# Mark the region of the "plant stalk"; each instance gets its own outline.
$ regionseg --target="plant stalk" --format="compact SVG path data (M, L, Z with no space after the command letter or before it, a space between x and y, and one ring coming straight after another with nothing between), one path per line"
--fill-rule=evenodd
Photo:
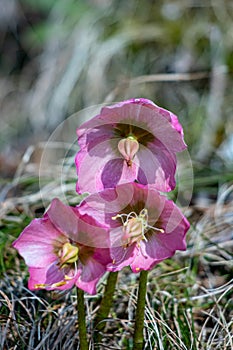
M80 350L87 350L89 349L87 340L86 323L85 312L84 295L84 291L80 289L77 286L77 301L78 321L79 336L80 346Z
M148 271L141 271L140 273L139 282L138 293L137 302L137 306L135 320L135 325L133 341L133 349L136 350L142 350L144 345L144 340L143 333L144 325L145 305L146 299L147 281Z
M94 324L96 337L95 335L95 338L97 342L101 341L101 337L100 333L104 330L106 322L105 324L104 320L108 317L110 310L111 307L113 303L113 298L116 284L117 280L118 272L110 272L107 281L105 288L105 291L95 318Z

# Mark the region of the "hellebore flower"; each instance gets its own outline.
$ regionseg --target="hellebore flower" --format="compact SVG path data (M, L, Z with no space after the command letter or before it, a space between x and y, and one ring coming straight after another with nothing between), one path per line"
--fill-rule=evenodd
M50 207L44 217L39 219L34 219L23 231L17 240L13 243L13 247L17 249L24 259L29 268L30 277L28 284L29 289L33 290L38 289L45 289L49 290L58 289L62 290L71 288L75 285L87 292L91 294L96 294L96 286L99 279L106 271L106 266L110 259L108 244L108 232L87 215L81 216L78 212L77 208L73 208L65 205L57 199L53 199Z
M183 133L182 128L176 116L170 112L164 109L159 107L149 100L141 98L137 99L131 99L111 106L103 107L99 115L86 122L77 129L78 141L80 149L76 156L76 165L78 178L77 187L77 192L80 193L86 192L93 193L109 188L113 188L119 184L136 181L144 185L151 184L155 185L157 190L167 192L175 188L176 154L186 148L183 138Z
M130 265L133 272L138 272L142 270L150 270L155 265L161 261L174 255L176 250L186 250L185 236L190 226L187 220L177 206L173 202L162 195L152 186L146 186L135 183L120 184L114 189L107 189L99 193L89 195L80 205L80 212L83 214L88 213L96 218L101 223L110 227L110 240L111 244L110 248L112 261L108 266L108 270L113 271L118 271L124 267Z

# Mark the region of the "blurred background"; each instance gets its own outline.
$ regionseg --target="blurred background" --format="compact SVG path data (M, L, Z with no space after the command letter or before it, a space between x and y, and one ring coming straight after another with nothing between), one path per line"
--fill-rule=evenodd
M232 120L233 106L232 83L233 61L233 4L231 0L203 0L150 1L96 0L0 0L0 151L1 186L13 176L28 147L47 140L59 124L75 112L96 104L109 103L133 97L143 97L151 99L157 104L176 113L184 127L186 141L194 164L195 174L205 177L205 185L215 185L215 189L209 190L209 195L216 195L216 185L221 181L228 181L231 176L233 160L233 125ZM81 123L77 116L77 125Z

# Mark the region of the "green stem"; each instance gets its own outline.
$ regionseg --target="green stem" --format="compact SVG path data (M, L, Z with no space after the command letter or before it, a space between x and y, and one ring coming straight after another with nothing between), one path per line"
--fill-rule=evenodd
M78 319L79 338L80 344L80 350L88 350L89 347L88 346L86 329L85 314L84 294L83 290L82 290L77 287L77 301Z
M143 331L144 327L144 323L145 305L146 299L147 281L148 271L141 271L139 280L139 284L137 302L137 306L135 320L135 325L133 341L133 349L136 350L142 350L143 348L144 342Z
M104 330L106 322L102 322L108 317L110 310L110 309L113 303L113 298L116 284L117 280L118 272L110 272L107 281L105 288L105 291L95 318L94 324L96 337L95 338L98 343L101 339L101 337L100 332Z

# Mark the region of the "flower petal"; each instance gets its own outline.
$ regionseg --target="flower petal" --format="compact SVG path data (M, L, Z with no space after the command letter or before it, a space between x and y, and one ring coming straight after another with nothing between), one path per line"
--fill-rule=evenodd
M164 192L170 191L174 189L175 185L175 177L176 163L174 154L170 153L166 150L162 148L157 147L157 149L153 144L153 147L145 147L141 144L140 149L137 155L139 159L140 168L137 179L139 183L141 183L145 185L150 184L154 184L157 190ZM150 159L150 162L147 160Z
M54 244L61 242L65 239L60 232L54 227L48 219L44 218L45 219L34 219L23 231L17 240L13 243L13 247L19 251L20 255L24 258L27 265L37 267L44 267L51 263L57 259L56 255L54 253Z
M100 224L113 225L115 228L115 221L111 218L121 211L121 210L128 206L134 195L134 191L135 183L128 183L126 184L119 185L112 189L107 189L100 192L91 194L82 201L79 207L79 211L81 215L88 214L96 219Z
M101 180L101 174L103 170L107 163L113 159L117 159L118 158L120 162L119 154L114 152L114 149L117 149L117 141L112 144L108 141L102 142L98 144L89 151L85 148L81 150L77 153L75 161L77 170L78 180L77 187L76 189L78 193L88 192L93 193L103 190L104 186ZM117 177L118 177L119 172L118 170Z
M133 261L135 257L136 249L136 245L134 244L128 247L126 247L122 246L122 239L123 233L122 226L119 226L119 227L112 230L111 233L110 237L111 243L111 252L112 262L108 264L108 267L107 267L109 271L118 271L122 269L122 268L130 265Z
M190 226L189 223L180 210L171 200L168 200L160 217L159 220L162 224L162 228L164 229L165 233L161 233L157 236L157 240L166 247L172 251L179 250L185 250L186 248L185 236Z
M112 248L111 251L112 258L112 262L108 264L107 269L112 272L119 271L123 268L131 265L133 262L135 258L136 252L136 247L137 246L133 245L131 247L125 248L121 246Z
M111 106L103 107L101 111L100 116L106 123L123 123L130 124L133 126L139 127L143 129L151 134L164 145L164 147L175 152L180 152L186 148L186 144L184 143L183 136L182 128L178 121L177 117L170 112L164 109L153 104L146 104L139 101L136 103L132 103L130 99L130 102L126 101L124 103Z
M161 261L165 259L169 258L175 254L176 250L185 250L186 248L185 236L190 226L190 225L179 209L175 205L172 201L166 199L165 205L161 214L158 220L160 224L159 228L163 228L165 232L163 233L156 233L156 230L149 238L147 242L143 241L140 242L140 249L138 254L131 265L132 270L136 272L140 270L148 270Z
M101 173L101 181L100 181L102 189L111 188L113 188L120 184L130 182L135 180L137 176L137 168L138 168L135 164L135 162L132 162L131 166L127 166L127 164L125 160L118 158L117 159L113 159L106 163Z
M88 149L86 150L90 151L93 148L100 143L110 139L110 138L114 137L114 132L113 125L109 123L104 123L99 119L99 115L82 124L80 128L77 129L78 141L78 143L81 149L85 148L88 144Z
M65 234L69 237L71 237L71 238L76 236L78 231L78 218L75 214L71 207L65 205L58 199L53 199L53 200L50 207L47 212L47 215L53 224L57 229L59 231Z
M76 284L79 288L89 293L90 294L96 294L96 286L99 280L106 271L106 268L100 263L94 259L90 258L86 264L82 266L82 272L79 278L77 279Z
M78 277L78 275L73 278L68 279L64 282L64 273L63 271L58 269L57 265L54 263L44 268L32 268L34 267L29 268L30 277L28 283L28 288L31 290L43 289L52 290L64 290L72 288L75 282Z
M131 264L131 268L134 273L140 272L142 270L149 270L153 268L156 264L173 255L174 254L171 254L169 250L159 244L156 240L155 235L150 238L149 242L145 242L143 241L140 242L140 249L139 247L136 255L135 253L135 258Z
M143 184L154 184L159 191L169 191L175 188L176 153L185 149L186 145L183 139L183 131L178 119L175 115L168 111L155 105L151 100L140 99L132 99L108 106L102 108L100 114L83 124L77 131L79 142L81 148L76 157L76 164L78 177L77 192L81 193L86 192L92 193L100 191L106 188L111 188L120 184L136 180ZM134 155L135 150L129 154L122 151L122 141L129 137L134 137L138 146L137 151ZM124 163L121 159L126 158Z
M75 242L80 244L94 248L102 248L104 249L109 248L110 243L109 242L109 231L107 227L106 229L106 225L104 222L102 225L95 220L91 215L91 213L87 211L83 212L83 214L80 213L80 209L79 207L75 210L79 212L79 229L78 233L75 238Z

